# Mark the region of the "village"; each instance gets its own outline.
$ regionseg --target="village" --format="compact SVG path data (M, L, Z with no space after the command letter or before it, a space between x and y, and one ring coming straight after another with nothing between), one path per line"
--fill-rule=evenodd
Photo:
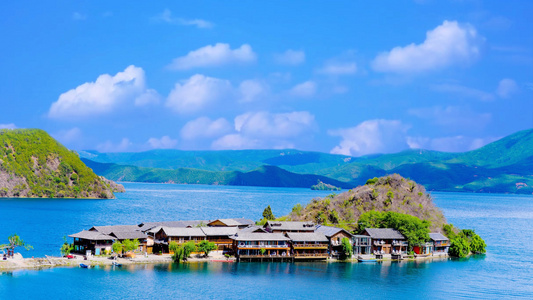
M73 238L72 253L87 258L112 255L114 242L138 240L138 247L129 257L139 256L144 257L172 255L171 243L182 245L191 241L197 244L203 241L213 242L216 247L209 256L213 258L222 258L239 261L300 261L337 260L346 258L346 241L348 241L351 249L350 256L361 262L370 261L415 259L447 256L450 243L449 239L440 233L429 233L430 241L419 245L412 245L413 251L409 253L407 239L397 230L390 228L366 228L362 234L354 235L342 228L320 225L309 222L281 221L268 221L262 226L257 225L251 220L243 218L231 219L150 222L133 225L96 226L68 236Z

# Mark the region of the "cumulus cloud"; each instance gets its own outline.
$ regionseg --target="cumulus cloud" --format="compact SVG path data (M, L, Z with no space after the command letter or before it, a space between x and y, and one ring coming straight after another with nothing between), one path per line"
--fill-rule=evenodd
M491 101L495 98L493 94L484 91L455 84L439 84L431 86L436 91L454 94L463 97L469 98L473 98L484 101Z
M136 107L137 106L144 106L152 104L158 104L160 101L161 97L158 92L153 89L147 89L146 91L137 97L136 97L134 102Z
M269 88L267 84L259 80L246 80L241 82L239 86L239 92L241 96L241 102L252 102L262 98L267 94Z
M232 130L232 125L226 119L222 118L217 119L213 120L207 117L201 117L194 120L187 122L181 130L180 134L183 139L190 140L200 138L212 138L221 136L228 133Z
M348 75L355 74L357 71L357 64L354 62L331 61L327 61L323 67L317 70L317 73L331 75Z
M176 83L166 100L166 106L179 113L190 113L200 111L208 105L213 103L227 96L233 92L230 81L205 76L200 74L197 74L192 76L188 79L180 83Z
M296 50L288 49L288 50L282 53L276 54L274 55L274 59L276 63L286 65L297 65L301 64L306 61L305 60L305 52Z
M457 128L462 129L466 128L475 130L485 128L487 124L491 122L492 116L490 113L481 113L473 111L467 107L461 106L449 106L445 107L439 106L424 108L416 108L408 110L408 113L419 118L429 120L437 125L447 128Z
M293 148L296 142L314 131L316 126L314 115L306 111L298 111L296 112L286 113L250 112L237 116L234 120L234 126L235 132L224 136L211 143L213 149L242 149L265 148Z
M200 29L209 29L213 27L214 25L213 23L202 19L191 19L177 18L172 16L172 12L168 9L166 9L160 14L158 15L153 19L171 24L174 24L186 26L194 26Z
M367 120L354 127L327 131L329 135L336 136L340 136L342 139L339 145L332 149L330 153L355 156L378 153L388 153L397 152L409 148L406 139L406 134L409 127L398 120L391 120L378 119L374 120Z
M148 139L147 144L153 149L168 149L175 148L178 143L177 139L173 139L168 136L163 136L160 138L153 138L153 137Z
M174 59L168 68L175 70L186 70L201 67L209 67L220 66L230 64L242 64L251 63L256 61L256 55L249 44L244 44L239 48L235 49L231 49L229 44L222 43L218 43L214 45L209 45L190 52L187 55L180 57Z
M459 135L458 136L444 137L433 138L421 137L407 137L407 142L410 148L417 149L422 149L439 151L448 152L461 152L474 150L479 148L498 139L493 137L483 138L476 138Z
M415 73L429 71L444 68L454 64L471 62L479 56L480 52L480 46L483 38L479 36L475 28L469 24L461 25L455 21L444 21L443 24L427 32L425 41L420 44L411 44L404 47L395 47L390 51L381 53L372 61L372 66L375 71L382 72L405 73Z
M132 144L128 138L124 138L119 142L121 143L116 144L110 141L105 141L107 142L99 144L96 146L96 150L103 153L112 152L124 152L128 150Z
M76 127L66 130L61 130L51 135L54 137L54 138L63 144L71 144L76 142L80 140L82 136L82 131L77 127Z
M48 115L51 118L60 118L71 119L75 118L100 115L109 113L119 106L119 105L142 96L147 93L153 95L155 91L146 89L144 69L131 65L122 72L119 72L113 76L106 74L101 75L93 82L88 82L83 84L60 95L57 101L51 105Z
M0 124L0 129L15 129L17 128L14 123L10 123L6 124Z
M500 81L497 88L496 93L499 97L504 98L509 98L513 94L518 91L518 86L515 81L511 79L505 78Z
M294 86L289 92L289 94L293 96L298 97L306 98L314 96L316 93L317 88L317 84L313 81L307 81Z

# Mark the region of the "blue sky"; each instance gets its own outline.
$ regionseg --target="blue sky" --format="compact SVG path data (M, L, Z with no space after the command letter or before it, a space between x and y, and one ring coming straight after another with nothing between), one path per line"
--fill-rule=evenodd
M468 151L517 131L533 128L533 1L441 1L420 1L273 1L159 1L154 4L144 1L56 1L52 4L41 1L10 1L0 11L0 35L3 41L0 50L0 128L42 128L68 147L76 150L93 149L103 152L160 149L271 149L292 148L358 156L371 153L390 153L412 148L420 148L443 151Z

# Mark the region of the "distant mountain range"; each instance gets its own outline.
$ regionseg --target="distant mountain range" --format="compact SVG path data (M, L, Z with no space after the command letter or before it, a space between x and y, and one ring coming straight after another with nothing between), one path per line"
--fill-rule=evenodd
M451 153L423 150L409 150L393 154L373 155L358 157L294 150L195 151L165 150L158 150L136 153L100 153L93 151L80 151L81 159L98 174L112 180L144 182L167 182L174 183L240 185L282 187L310 187L319 181L343 188L351 188L365 183L367 179L396 173L422 184L429 190L442 191L512 193L533 194L533 129L518 132L473 151L461 153Z

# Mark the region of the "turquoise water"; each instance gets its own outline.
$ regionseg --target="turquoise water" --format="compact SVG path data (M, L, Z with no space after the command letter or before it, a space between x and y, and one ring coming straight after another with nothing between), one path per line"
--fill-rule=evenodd
M433 193L436 204L442 208L449 222L463 228L473 228L487 241L488 254L467 259L430 262L411 262L372 264L332 263L195 263L183 265L131 266L121 269L103 268L99 269L57 268L38 271L20 270L0 276L0 299L39 297L59 299L76 298L106 298L110 299L131 298L169 299L178 297L218 299L280 298L285 299L329 299L341 297L358 298L412 298L416 297L440 299L459 298L514 298L533 299L533 196L449 193ZM331 192L302 189L144 184L126 183L127 193L122 194L115 200L62 200L0 199L0 239L16 232L36 249L22 253L27 256L57 255L63 236L97 225L118 224L134 224L146 221L190 219L213 219L221 217L246 217L259 220L263 208L270 204L275 215L286 215L296 203L305 203L314 197L327 195Z

